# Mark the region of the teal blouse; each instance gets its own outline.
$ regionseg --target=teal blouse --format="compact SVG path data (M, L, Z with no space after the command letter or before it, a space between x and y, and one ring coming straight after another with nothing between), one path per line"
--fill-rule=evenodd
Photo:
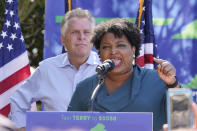
M93 107L93 111L108 112L153 112L153 127L154 131L159 131L164 123L166 123L165 96L167 88L164 82L160 78L155 70L140 68L137 64L134 68L134 75L129 78L125 83L113 93L109 95L105 86L105 85L102 86L97 94ZM95 76L90 77L79 83L68 108L68 111L88 111L90 104L90 98L93 91L97 85L98 79L98 75L93 75Z

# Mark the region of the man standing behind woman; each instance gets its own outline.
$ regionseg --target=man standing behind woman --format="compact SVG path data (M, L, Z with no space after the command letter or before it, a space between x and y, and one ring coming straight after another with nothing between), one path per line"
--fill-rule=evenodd
M67 52L63 54L47 59L41 62L33 75L28 79L24 83L21 88L16 91L11 97L11 112L9 116L17 125L21 130L25 130L25 128L26 122L26 111L29 111L31 103L35 101L41 101L43 105L45 111L66 111L71 98L76 88L76 85L82 80L94 74L96 66L100 63L97 53L91 51L92 45L90 41L93 31L95 24L95 20L91 15L89 11L78 8L71 11L65 14L63 21L61 25L61 41Z
M176 71L174 67L170 62L159 59L155 59L153 60L159 64L157 70L153 70L142 68L134 64L137 57L138 57L140 48L141 40L141 35L139 30L135 24L126 19L117 18L106 22L102 23L96 27L95 32L92 39L92 42L97 49L102 62L107 59L111 59L115 63L115 67L112 71L107 73L105 79L104 83L98 92L93 105L93 111L110 112L153 112L153 131L159 131L164 123L166 123L165 100L166 91L168 87L174 88L179 86L176 77ZM68 108L68 111L88 111L91 105L90 100L91 95L93 91L97 85L98 81L98 75L95 75L79 83Z

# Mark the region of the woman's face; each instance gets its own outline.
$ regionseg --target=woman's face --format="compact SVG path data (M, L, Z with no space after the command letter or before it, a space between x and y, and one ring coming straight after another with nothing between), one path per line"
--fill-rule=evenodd
M131 70L133 66L132 64L133 58L133 54L134 56L136 47L131 47L131 45L126 37L126 36L123 35L121 38L115 37L116 36L112 33L106 33L101 40L99 52L100 52L101 61L103 62L104 61L107 59L109 59L113 60L115 64L115 68L109 73L112 74L123 74L131 71L133 70Z

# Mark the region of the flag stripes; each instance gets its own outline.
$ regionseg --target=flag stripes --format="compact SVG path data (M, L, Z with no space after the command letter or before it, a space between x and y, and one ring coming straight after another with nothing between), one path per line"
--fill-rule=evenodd
M9 76L9 77L5 79L1 82L0 83L0 87L3 87L1 88L0 89L0 94L4 93L6 91L11 88L15 85L19 83L28 77L29 77L30 73L29 69L30 67L31 66L27 65L23 68L22 68L13 74Z
M2 30L0 33L0 114L6 115L7 117L10 111L10 96L14 93L16 89L20 88L20 87L22 83L26 78L30 76L30 67L25 45L20 26L19 21L18 13L17 8L18 10L18 5L17 0L6 0L5 17L5 21L4 21Z
M138 28L139 28L143 38L143 40L141 44L140 54L136 60L136 62L139 66L144 67L149 69L153 69L154 67L153 57L157 56L155 47L156 49L154 35L154 31L152 21L152 0L139 0L139 4L140 3L137 17L136 21Z

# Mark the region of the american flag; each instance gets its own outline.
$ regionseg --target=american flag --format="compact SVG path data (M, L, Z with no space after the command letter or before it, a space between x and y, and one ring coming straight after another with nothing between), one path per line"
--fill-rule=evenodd
M18 5L17 0L6 0L5 15L5 21L4 21L2 30L0 33L0 114L6 115L7 117L10 111L10 104L9 106L10 101L9 98L12 93L18 88L19 88L23 80L30 76L30 69L29 62L25 46L24 39L22 35L20 26L19 21L18 13L17 8L18 10Z
M136 62L139 66L144 67L149 69L153 69L154 68L153 57L154 57L158 58L157 51L157 46L155 42L154 33L154 31L152 21L152 0L139 0L140 3L137 17L136 22L137 26L138 26L143 37L143 40L141 46L140 55L137 59Z

